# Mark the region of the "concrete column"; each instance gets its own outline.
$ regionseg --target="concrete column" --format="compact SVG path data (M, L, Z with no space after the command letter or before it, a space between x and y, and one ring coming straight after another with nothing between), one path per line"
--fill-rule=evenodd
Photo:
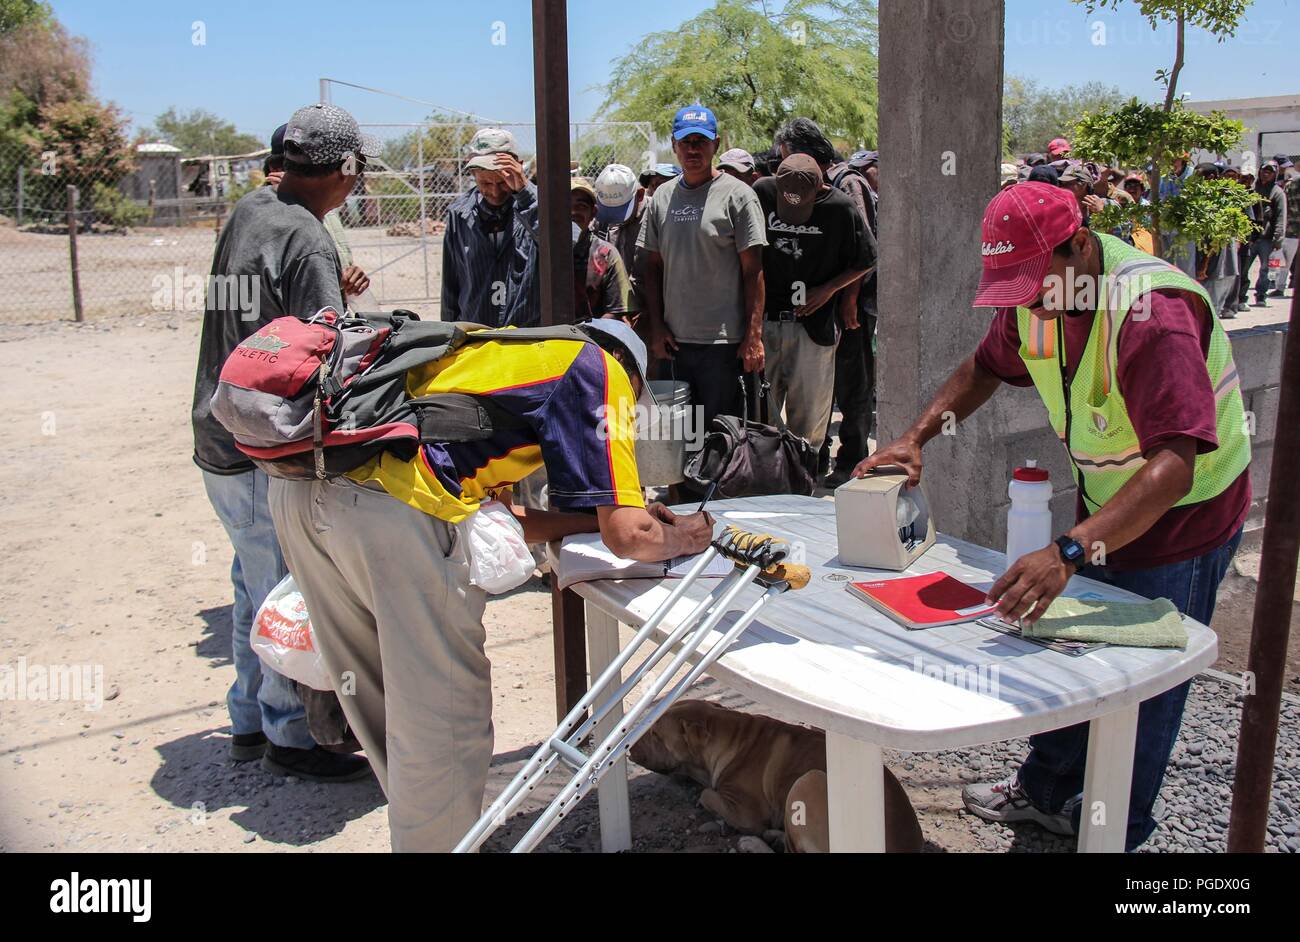
M880 7L880 136L881 168L878 366L877 370L879 439L886 443L906 429L921 412L953 369L973 351L988 327L992 310L971 308L981 270L980 237L982 212L1000 182L1004 0L882 0ZM994 548L1004 546L1007 487L1011 469L1032 457L1049 468L1058 490L1053 506L1062 530L1073 521L1074 492L1064 452L1047 425L1046 414L1034 391L1005 388L951 434L936 438L926 447L924 479L940 531Z

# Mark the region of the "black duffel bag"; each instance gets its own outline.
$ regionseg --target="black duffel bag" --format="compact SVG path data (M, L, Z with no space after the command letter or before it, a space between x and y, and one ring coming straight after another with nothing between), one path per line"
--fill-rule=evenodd
M749 399L743 375L740 379L743 407L743 416L718 415L713 418L701 449L690 458L684 472L685 478L699 488L707 490L716 482L715 496L721 499L781 494L812 495L814 488L818 456L806 440L785 429L749 419ZM759 395L765 414L767 385L758 374Z

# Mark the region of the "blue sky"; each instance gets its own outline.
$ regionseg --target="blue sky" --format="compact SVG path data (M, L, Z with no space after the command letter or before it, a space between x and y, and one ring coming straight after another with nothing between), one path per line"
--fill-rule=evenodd
M51 0L60 21L93 44L96 93L122 107L138 126L172 105L184 110L202 107L236 123L241 130L266 136L298 106L316 100L321 75L388 90L502 121L533 120L530 9L529 0L479 0L467 3L444 0L262 0ZM1152 33L1131 2L1120 12L1093 15L1068 0L1007 0L1005 69L1053 85L1101 80L1143 97L1156 97L1153 72L1173 60L1172 31ZM1237 37L1220 46L1193 29L1180 89L1195 99L1300 93L1294 66L1300 33L1300 0L1255 0ZM664 0L643 4L569 0L571 110L573 121L588 119L599 105L610 63L648 31L670 29L710 5L709 0ZM333 98L364 122L418 122L428 108L349 89L338 89ZM207 44L194 45L192 23L203 22ZM492 44L494 23L504 24L504 44ZM1105 23L1105 44L1096 44L1094 22Z

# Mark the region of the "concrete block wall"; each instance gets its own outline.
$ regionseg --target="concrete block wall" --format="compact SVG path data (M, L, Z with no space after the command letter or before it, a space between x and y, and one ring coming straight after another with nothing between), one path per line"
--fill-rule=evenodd
M1251 477L1253 496L1251 515L1246 528L1251 529L1263 526L1277 415L1282 357L1288 331L1285 323L1228 331L1235 361L1242 379L1242 393L1249 420L1253 420Z

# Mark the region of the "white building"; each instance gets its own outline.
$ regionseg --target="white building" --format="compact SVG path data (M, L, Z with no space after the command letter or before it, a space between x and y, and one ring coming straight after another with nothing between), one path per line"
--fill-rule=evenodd
M1230 162L1252 173L1262 162L1280 154L1285 154L1300 163L1300 94L1276 96L1236 99L1186 102L1186 108L1200 114L1207 114L1212 111L1222 111L1227 117L1243 121L1245 131L1240 148L1225 155ZM1201 159L1206 155L1198 154L1196 159Z

